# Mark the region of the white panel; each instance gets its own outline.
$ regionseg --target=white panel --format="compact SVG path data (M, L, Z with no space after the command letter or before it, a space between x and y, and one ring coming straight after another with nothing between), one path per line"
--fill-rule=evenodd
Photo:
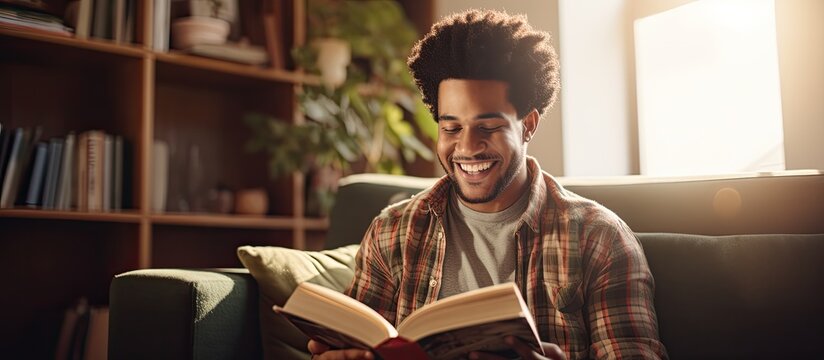
M639 142L641 173L648 175L683 175L751 171L784 170L783 133L773 0L702 0L635 21L637 91L639 124Z

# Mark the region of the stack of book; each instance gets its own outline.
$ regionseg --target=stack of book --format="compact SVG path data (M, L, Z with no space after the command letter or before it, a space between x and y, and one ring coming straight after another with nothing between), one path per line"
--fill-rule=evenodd
M105 211L120 210L127 206L124 202L128 188L124 182L129 157L127 147L122 137L108 134L99 130L84 131L77 135L72 132L63 137L55 137L48 140L41 140L42 128L4 128L0 123L0 208L9 208L17 206L62 210L76 209L84 211Z
M14 5L0 4L0 26L14 29L38 32L42 32L54 35L67 36L71 36L72 29L64 25L62 19L42 11L33 10L21 5Z
M75 25L75 31L76 37L83 39L91 37L96 38L112 40L118 43L131 43L135 41L135 19L137 15L137 0L78 0L68 6L77 9L71 13L77 14L73 18Z

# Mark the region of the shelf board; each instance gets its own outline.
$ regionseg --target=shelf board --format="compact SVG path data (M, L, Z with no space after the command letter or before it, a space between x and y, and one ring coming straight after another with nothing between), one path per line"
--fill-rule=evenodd
M0 35L10 38L14 38L28 41L65 47L71 49L80 49L112 54L139 58L145 56L147 51L137 44L119 44L115 43L110 40L90 38L91 39L80 39L73 37L69 37L58 35L52 35L45 32L40 32L5 28L0 25ZM52 59L56 61L61 59Z
M306 228L314 230L325 230L328 226L328 222L324 219L308 219L283 216L228 215L216 214L186 213L159 213L150 215L151 221L156 224L210 227L245 228L254 229L295 229L302 223Z
M318 76L304 74L300 72L267 68L254 65L243 64L197 56L189 55L180 52L172 51L167 53L153 52L159 66L167 65L172 67L172 74L193 77L215 77L218 73L226 76L243 78L253 81L276 82L298 84L319 84L320 80ZM181 72L189 72L193 74L181 74Z
M138 223L142 220L140 214L132 210L113 212L87 212L73 211L51 210L20 208L11 208L7 209L0 209L0 217L5 218L21 218L38 219L61 220L98 222L111 222Z

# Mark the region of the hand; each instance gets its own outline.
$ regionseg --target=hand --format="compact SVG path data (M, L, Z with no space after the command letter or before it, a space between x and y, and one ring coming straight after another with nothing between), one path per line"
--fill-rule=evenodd
M520 356L522 360L537 359L567 360L566 356L560 348L560 347L552 343L542 342L541 346L545 355L543 356L535 351L525 343L513 336L507 336L504 341L513 348ZM486 353L478 352L472 352L468 355L470 359L485 360L489 360L504 359L501 357Z
M332 350L325 344L314 340L310 340L307 347L312 356L312 360L373 360L374 357L370 351L361 349L352 349Z

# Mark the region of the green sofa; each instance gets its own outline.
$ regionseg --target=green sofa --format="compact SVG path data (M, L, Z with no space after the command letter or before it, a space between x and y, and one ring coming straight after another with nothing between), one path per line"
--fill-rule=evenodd
M660 178L628 177L600 179L559 179L569 189L601 203L616 212L633 228L642 244L656 282L655 306L658 315L660 336L672 359L787 358L811 358L819 356L817 347L824 342L824 216L824 174L816 171L794 171L729 177ZM118 275L112 282L110 297L110 330L109 353L111 359L261 359L265 342L267 359L309 358L304 352L305 338L287 326L260 323L259 287L246 269L144 269ZM391 201L407 197L435 180L385 175L355 175L344 179L333 211L326 246L329 250L359 242L372 217ZM276 338L261 341L261 325L268 326Z

